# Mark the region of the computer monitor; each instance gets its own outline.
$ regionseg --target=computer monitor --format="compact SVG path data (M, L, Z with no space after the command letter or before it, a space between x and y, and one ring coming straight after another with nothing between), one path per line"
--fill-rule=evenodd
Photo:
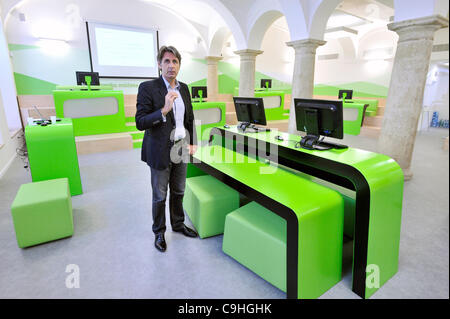
M207 87L205 86L192 86L192 98L207 98Z
M261 128L254 125L256 124L263 125L267 125L264 106L263 102L263 98L237 97L233 97L235 108L236 110L237 120L242 123L237 127L243 131L248 127L252 128L256 131L268 131L271 129Z
M91 78L91 82L90 85L100 85L99 78L99 73L97 72L90 72L76 71L76 75L77 85L87 85L85 77L88 76L92 77Z
M272 86L272 79L261 79L261 84L260 82L261 88L271 88Z
M344 93L346 94L345 99L352 99L353 91L354 90L339 90L338 97L339 99L343 99L344 97Z
M320 141L320 136L326 136L341 139L343 138L343 101L310 99L304 99L294 98L294 104L297 130L308 133L299 143L302 148L324 150L332 148L347 148L347 146L328 142L323 142L323 137Z

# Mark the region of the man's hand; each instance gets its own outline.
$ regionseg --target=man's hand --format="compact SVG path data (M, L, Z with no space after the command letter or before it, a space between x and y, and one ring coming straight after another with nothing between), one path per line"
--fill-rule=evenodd
M188 145L189 151L189 155L194 155L196 153L197 149L197 145Z
M169 111L172 110L174 101L177 97L178 99L178 93L175 92L175 91L171 91L167 93L165 97L165 104L161 111L164 116L166 116Z

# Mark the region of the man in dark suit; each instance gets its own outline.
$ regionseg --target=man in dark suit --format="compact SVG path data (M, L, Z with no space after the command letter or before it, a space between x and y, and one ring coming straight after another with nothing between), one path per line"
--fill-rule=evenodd
M141 159L149 165L151 170L151 180L153 197L152 202L153 225L152 229L155 234L155 247L163 253L167 247L164 236L166 228L165 221L165 204L168 186L170 190L169 207L172 230L183 234L189 237L198 237L197 233L184 224L184 212L182 204L185 187L187 164L189 156L194 154L197 146L195 141L194 118L190 95L187 85L176 80L180 67L181 57L177 49L171 46L162 46L159 51L157 58L159 68L163 75L157 79L140 83L137 98L137 111L135 116L137 129L145 131L142 147Z

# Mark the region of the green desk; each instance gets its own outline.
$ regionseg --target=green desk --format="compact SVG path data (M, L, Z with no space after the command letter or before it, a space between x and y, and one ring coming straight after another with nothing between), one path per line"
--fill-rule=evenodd
M211 142L220 144L224 147L231 148L235 151L254 154L290 169L305 173L356 192L355 209L355 221L353 261L353 277L352 290L362 298L368 298L376 292L379 287L366 286L366 278L371 279L372 272L365 273L375 264L379 270L379 281L380 287L390 279L398 270L398 262L404 177L400 166L392 159L384 155L358 149L351 148L338 150L318 151L294 148L295 143L288 140L298 141L301 137L275 131L256 133L240 133L235 125L229 129L215 128L211 130ZM294 254L295 248L288 245L288 256ZM284 141L279 141L275 139L276 134L284 136ZM295 297L293 288L288 293L288 297ZM219 173L206 169L206 173L220 175ZM192 163L197 167L204 170L201 163ZM233 187L233 183L224 178L224 182ZM241 188L249 187L242 182ZM295 262L291 259L288 264ZM269 174L266 180L270 180ZM251 190L247 192L252 194Z
M368 116L376 116L377 114L378 100L374 99L353 99L350 101L357 103L364 104L368 104L368 106L365 113Z
M192 103L194 114L194 118L196 122L196 131L198 140L209 140L209 133L212 127L223 126L226 122L226 102L198 102L196 103Z
M347 101L343 103L343 125L344 125L343 129L345 134L356 135L360 135L361 126L363 125L364 117L365 112L368 106L367 104L355 103L349 102Z
M25 128L25 136L27 147L31 174L33 182L62 178L67 177L69 180L70 191L72 196L82 194L82 187L72 123L72 119L62 118L60 122L56 122L56 124L50 124L46 126L34 125L27 125Z
M284 97L285 95L283 91L278 91L264 90L262 91L255 91L255 97L259 97L263 98L265 110L266 118L267 121L289 119L289 110L284 110Z
M196 168L215 177L224 183L277 214L286 220L287 239L286 243L287 251L286 293L288 298L317 298L317 287L335 280L335 278L328 278L326 274L333 273L336 265L324 264L322 256L336 253L329 243L331 238L342 236L342 229L324 230L311 221L310 214L317 214L326 207L319 194L323 194L323 187L310 182L288 170L265 163L254 158L218 145L206 145L199 148L191 161ZM326 193L333 205L342 201L337 192Z
M268 89L260 89L254 91L254 96L263 98L265 110L266 119L267 121L278 120L282 120L289 119L289 109L284 109L284 104L285 94L283 91L279 91ZM239 96L239 88L235 88L234 96Z
M77 90L54 90L53 95L55 104L56 116L61 117L72 118L73 122L74 135L77 136L103 134L124 132L128 130L125 124L124 99L122 91L96 90L87 91Z

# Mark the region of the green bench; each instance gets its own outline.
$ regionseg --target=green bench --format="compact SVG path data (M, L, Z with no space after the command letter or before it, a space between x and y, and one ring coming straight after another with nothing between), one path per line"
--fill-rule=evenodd
M287 233L286 220L255 202L252 202L226 215L223 243L223 251L240 263L281 290L286 292L287 267L286 263L287 241ZM299 280L306 283L301 298L317 298L341 280L342 264L344 210L344 202L340 196L336 196L336 192L316 184L313 188L320 188L320 196L323 200L323 205L313 209L306 199L304 202L305 215L302 227L298 230L305 239L299 246L299 259L304 261L304 272L299 272ZM301 251L306 248L305 255L301 255Z
M11 207L12 218L19 248L27 247L66 237L72 236L74 230L73 226L72 205L70 192L68 178L56 179L26 184L21 185Z
M186 212L201 238L204 238L222 234L224 230L225 219L226 215L239 207L240 199L240 193L224 184L215 178L209 175L193 177L187 178L185 192L183 201L183 205Z

